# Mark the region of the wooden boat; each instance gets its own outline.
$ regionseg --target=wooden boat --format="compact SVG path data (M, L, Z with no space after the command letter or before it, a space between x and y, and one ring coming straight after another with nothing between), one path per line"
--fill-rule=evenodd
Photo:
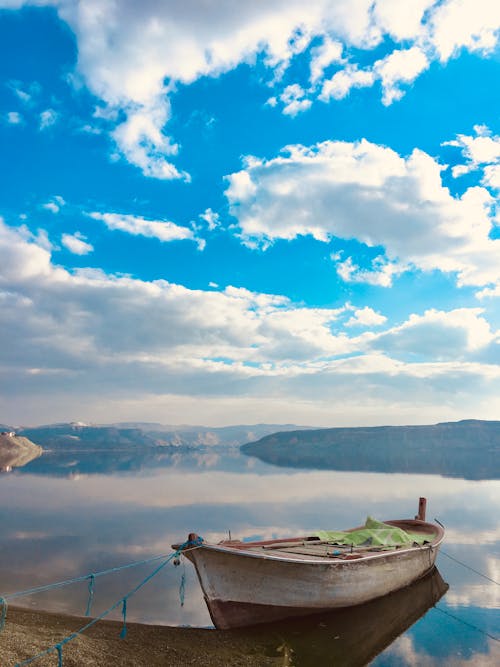
M425 499L420 498L418 515L413 519L388 520L385 524L420 536L422 544L408 544L388 547L339 545L313 536L246 542L235 540L225 540L215 544L206 543L196 534L190 534L188 539L197 546L187 546L182 553L194 564L210 615L216 628L225 629L274 621L294 616L300 616L363 604L409 585L433 569L439 547L444 537L443 526L425 522ZM352 533L364 527L357 527L345 532Z

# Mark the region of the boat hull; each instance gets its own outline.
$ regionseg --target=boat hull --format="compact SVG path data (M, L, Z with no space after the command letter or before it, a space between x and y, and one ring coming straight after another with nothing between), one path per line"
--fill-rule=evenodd
M423 576L433 568L438 550L438 545L428 544L422 547L377 553L355 560L316 560L300 559L292 560L271 555L259 555L218 545L203 545L184 554L194 563L212 620L217 628L225 629L267 622L362 604L408 586Z

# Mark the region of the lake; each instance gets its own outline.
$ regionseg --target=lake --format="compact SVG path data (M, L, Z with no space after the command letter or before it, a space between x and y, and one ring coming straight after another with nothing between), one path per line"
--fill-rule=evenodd
M172 552L169 545L187 539L188 532L196 532L209 541L227 538L258 539L308 533L318 529L346 528L363 523L368 514L381 520L415 516L419 496L428 497L427 519L437 518L446 526L446 539L437 565L441 576L450 588L435 606L427 590L405 592L396 600L354 613L284 623L279 630L252 630L256 649L284 656L284 665L363 664L373 658L372 665L500 665L500 643L491 637L500 637L500 587L454 561L458 558L496 582L500 581L500 480L471 480L433 475L345 472L276 467L241 454L237 448L212 447L147 458L142 465L125 466L122 458L116 471L109 456L101 463L93 454L91 467L76 455L46 454L23 468L0 476L0 593L6 594ZM182 562L179 568L170 563L128 603L127 619L147 623L208 627L212 626L192 565ZM158 564L152 563L96 579L92 615L100 613L137 584ZM16 603L34 608L84 615L88 600L87 581L22 599ZM179 588L183 571L186 578L184 607L180 603ZM354 638L364 651L355 649L352 628L357 628ZM348 650L351 662L337 657ZM435 580L427 588L435 591Z

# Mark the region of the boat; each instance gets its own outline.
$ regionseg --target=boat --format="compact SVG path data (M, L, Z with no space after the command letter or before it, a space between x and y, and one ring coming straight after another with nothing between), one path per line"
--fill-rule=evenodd
M194 564L212 621L217 629L226 629L276 621L296 616L302 616L364 604L410 585L433 569L439 548L444 538L444 529L441 524L425 522L426 498L420 498L418 513L414 519L399 519L382 522L367 521L365 525L338 532L323 531L307 536L256 541L224 540L214 544L206 542L195 533L190 533L181 553ZM379 540L376 534L378 529L383 537Z

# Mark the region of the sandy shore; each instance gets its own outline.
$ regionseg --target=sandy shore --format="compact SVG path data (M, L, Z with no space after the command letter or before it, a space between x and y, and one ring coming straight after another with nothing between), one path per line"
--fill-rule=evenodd
M68 643L63 649L64 667L100 666L141 667L198 665L210 667L283 665L284 656L276 657L265 656L257 648L250 635L242 631L217 631L206 629L169 627L127 623L128 634L125 640L120 638L121 623L116 621L100 621L83 635ZM0 635L0 666L12 667L17 663L38 653L84 625L89 619L9 607L6 626ZM58 661L55 652L32 663L36 667L57 667Z

